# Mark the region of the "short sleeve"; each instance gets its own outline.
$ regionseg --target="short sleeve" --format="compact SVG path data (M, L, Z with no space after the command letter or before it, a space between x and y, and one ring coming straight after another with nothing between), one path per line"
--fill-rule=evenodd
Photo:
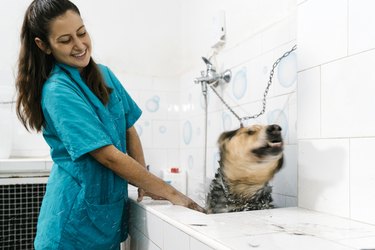
M73 161L77 159L81 156L87 153L103 146L112 144L111 139L104 126L95 112L94 108L87 102L82 93L67 83L61 82L49 82L48 86L44 86L43 92L42 107L45 118L46 126L52 126L54 132L69 153Z
M136 103L131 97L125 89L121 83L111 70L107 67L105 67L106 74L104 74L104 77L110 79L106 79L106 82L112 82L114 86L113 86L121 97L123 105L124 105L124 109L126 112L126 117L125 115L126 123L126 129L131 128L140 117L142 113L141 109L139 107Z

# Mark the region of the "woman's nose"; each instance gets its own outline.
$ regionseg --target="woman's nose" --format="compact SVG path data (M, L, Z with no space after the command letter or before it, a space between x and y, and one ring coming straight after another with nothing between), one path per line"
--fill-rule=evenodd
M75 48L77 48L79 50L85 49L85 46L83 42L79 37L75 37L74 40L74 44Z

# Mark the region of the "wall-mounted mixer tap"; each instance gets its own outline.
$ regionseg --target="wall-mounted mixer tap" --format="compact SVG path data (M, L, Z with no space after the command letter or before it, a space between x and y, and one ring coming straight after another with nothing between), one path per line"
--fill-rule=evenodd
M199 77L195 79L194 80L195 83L204 83L209 85L212 84L216 87L219 82L219 81L223 81L227 83L229 83L231 79L231 72L230 70L226 70L222 73L221 74L217 73L215 68L212 64L207 58L203 57L202 58L205 63L207 68L206 71L201 71L201 77Z

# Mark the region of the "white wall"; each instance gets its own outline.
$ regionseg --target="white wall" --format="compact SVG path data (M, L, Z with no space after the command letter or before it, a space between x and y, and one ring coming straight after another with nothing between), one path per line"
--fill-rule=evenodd
M16 67L19 48L19 35L24 13L28 5L31 1L24 1L6 1L2 2L2 6L0 12L0 32L2 36L0 43L0 102L7 102L15 100L14 95L14 80L16 71ZM0 122L1 137L6 139L11 136L13 143L11 144L7 143L7 148L11 148L9 154L21 156L46 156L48 153L48 147L41 136L34 133L31 134L26 131L18 121L15 114L14 105L0 105L0 116L3 122ZM4 144L0 149L1 150L6 150ZM11 115L7 115L7 112L11 109ZM5 132L3 127L7 128Z
M375 203L373 199L375 192L373 188L375 172L372 161L372 156L375 143L375 122L373 109L375 102L373 95L375 88L375 74L373 68L375 61L375 31L371 27L375 22L375 17L372 11L375 7L375 2L370 0L335 0L331 1L315 0L301 1L298 7L298 44L299 48L298 79L298 133L299 151L298 155L299 187L299 206L374 224L375 220Z
M181 72L181 40L180 1L169 0L153 1L127 1L109 0L104 5L101 1L73 0L80 10L85 23L92 38L94 48L93 57L99 62L107 65L116 73L127 89L144 111L142 121L137 124L138 131L142 132L146 155L151 165L160 165L164 167L179 164L178 144L175 140L178 127L178 111L177 100L179 85L177 75ZM26 0L4 2L0 11L0 32L7 35L0 42L0 51L1 55L0 64L0 102L14 99L14 82L19 46L19 33L25 11L31 0ZM14 107L12 121L0 125L8 130L4 135L13 136L12 157L37 157L49 155L49 149L40 134L28 133L22 126L15 116ZM8 114L9 105L1 105L0 112L3 117Z
M181 10L181 1L169 0L160 0L156 1L144 0L134 1L126 0L109 0L104 5L102 1L76 0L75 2L80 9L82 15L94 42L94 54L99 60L111 65L115 70L150 76L176 76L181 70L181 20L180 16Z
M295 0L271 1L248 1L244 0L226 1L196 1L183 2L183 52L184 72L181 76L181 89L180 96L183 113L181 119L181 166L188 171L188 190L191 197L203 203L206 190L204 186L204 113L204 100L201 91L201 86L194 84L193 79L200 76L200 71L206 68L200 56L208 57L214 53L210 48L212 43L213 21L219 11L224 9L226 17L227 42L223 48L213 60L219 70L231 69L233 74L232 80L229 84L216 88L229 104L241 117L252 115L259 112L262 107L261 100L268 81L269 73L275 60L293 47L296 42L296 4ZM284 168L273 181L275 202L279 206L292 206L297 204L297 159L296 122L296 92L297 68L296 53L292 53L289 57L282 61L275 73L275 77L268 96L266 114L247 123L279 123L283 128L283 134L286 144L285 150L286 162ZM218 166L219 155L216 143L221 131L239 128L239 123L233 115L226 109L212 91L208 91L208 146L206 168L207 176L210 180L214 175Z

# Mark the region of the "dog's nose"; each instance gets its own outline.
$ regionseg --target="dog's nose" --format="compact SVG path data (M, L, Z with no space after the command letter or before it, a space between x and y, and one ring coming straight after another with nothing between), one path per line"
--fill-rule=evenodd
M272 134L278 134L280 133L282 129L279 125L275 124L271 125L270 124L267 128L267 133Z

